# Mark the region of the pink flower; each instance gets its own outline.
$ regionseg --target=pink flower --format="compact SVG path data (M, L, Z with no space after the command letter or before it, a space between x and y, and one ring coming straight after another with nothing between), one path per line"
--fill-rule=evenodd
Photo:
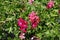
M26 26L28 23L26 21L21 18L19 18L18 21L18 26L21 26L25 24Z
M25 39L25 35L24 37L25 33L21 33L19 36L19 37L21 40Z
M35 19L36 13L33 11L29 14L29 18L31 22L35 22L33 20Z
M19 25L20 29L22 32L26 32L26 30L28 26L26 25L28 25L27 21L26 21L21 18L19 18L18 21L18 27Z
M49 1L47 5L47 7L48 9L53 7L54 5L54 1Z
M30 22L31 22L33 30L35 28L36 28L40 20L36 13L37 12L32 11L29 15Z
M31 5L34 1L35 0L29 0L29 2Z

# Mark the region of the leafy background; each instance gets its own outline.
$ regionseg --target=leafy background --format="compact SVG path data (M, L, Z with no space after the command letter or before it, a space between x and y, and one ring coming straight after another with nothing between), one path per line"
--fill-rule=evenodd
M26 40L29 40L30 35L33 34L34 34L42 40L60 40L60 14L58 14L58 11L60 8L59 9L60 0L54 0L55 4L53 8L49 9L46 9L46 4L47 4L49 0L35 0L31 6L28 2L28 0L0 0L0 40L20 40L20 37L19 39L18 35L20 32L18 25L17 27L17 22L18 18L20 18L21 17L29 22L28 29L27 28L28 33L26 33ZM32 11L33 11L37 12L39 17L40 17L40 22L38 26L35 30L32 31L30 28L31 26L28 18L28 14Z

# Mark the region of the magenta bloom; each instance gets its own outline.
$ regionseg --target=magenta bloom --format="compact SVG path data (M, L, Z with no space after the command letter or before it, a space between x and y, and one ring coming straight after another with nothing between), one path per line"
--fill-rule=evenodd
M54 1L49 1L47 5L47 7L48 9L53 7L54 5Z
M29 2L31 5L34 1L35 0L29 0Z
M31 22L33 30L35 28L36 28L39 22L39 18L36 13L37 12L32 11L29 15L30 22Z
M20 29L22 32L26 32L26 30L28 26L26 25L28 25L27 21L26 21L21 18L19 18L18 21L18 27L19 25Z

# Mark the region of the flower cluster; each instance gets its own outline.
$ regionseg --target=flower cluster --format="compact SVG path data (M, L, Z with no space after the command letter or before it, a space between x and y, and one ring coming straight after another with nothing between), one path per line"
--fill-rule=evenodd
M19 18L18 21L18 26L20 26L20 29L22 32L26 32L26 30L28 26L27 27L28 24L29 23L21 18Z
M33 30L35 28L36 28L39 22L39 18L33 10L29 15L30 22L31 22ZM21 31L24 32L26 32L26 30L28 27L28 22L24 20L21 18L19 18L18 21L18 26L19 26Z
M54 5L54 1L49 1L47 5L47 7L48 9L53 7Z
M39 22L39 18L33 10L29 15L30 22L31 22L33 30L35 28L36 28Z

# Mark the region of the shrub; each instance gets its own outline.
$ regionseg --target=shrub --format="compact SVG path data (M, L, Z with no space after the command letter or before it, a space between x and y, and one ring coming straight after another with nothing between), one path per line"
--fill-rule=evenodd
M60 5L60 0L55 0L51 3L52 0L48 1L50 0L32 0L34 1L30 0L32 1L24 0L0 0L0 40L20 40L21 38L21 37L26 39L24 40L31 40L29 39L33 38L41 40L60 40L60 6L59 3ZM21 26L18 25L18 19L21 18L26 21L28 22L28 26L27 24L28 28L25 28L26 30L25 34L20 34L23 33L20 29ZM36 12L36 16L30 18L34 18L32 23L31 20L33 19L29 19L29 15L32 11ZM34 23L34 26L32 27L37 27L33 29L31 28ZM37 19L38 16L39 22Z

